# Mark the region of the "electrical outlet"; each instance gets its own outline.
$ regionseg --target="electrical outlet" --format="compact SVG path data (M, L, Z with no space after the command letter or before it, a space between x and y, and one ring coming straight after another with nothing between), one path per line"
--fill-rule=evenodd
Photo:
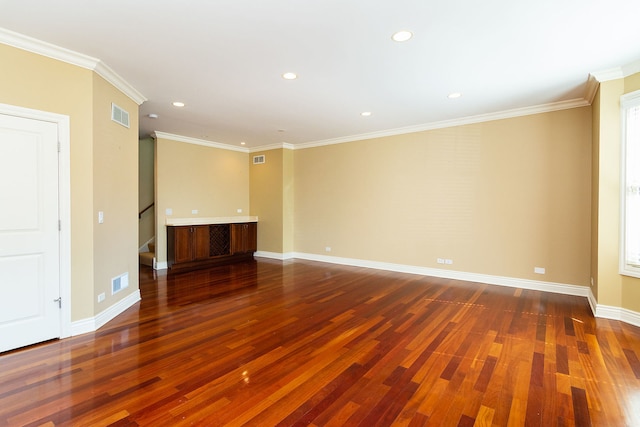
M332 248L330 246L326 246L325 249L326 252L331 252Z
M194 209L190 212L193 214L198 214L199 211L196 209Z
M242 209L238 208L237 211L237 213L241 213L244 211Z
M451 259L445 259L445 264L450 265L454 264L453 263L453 260Z
M545 268L541 267L534 267L534 273L539 274L545 274Z
M445 264L445 259L439 258L437 258L437 263L440 264Z
M104 292L98 295L98 303L100 303L104 301L106 297L105 293Z

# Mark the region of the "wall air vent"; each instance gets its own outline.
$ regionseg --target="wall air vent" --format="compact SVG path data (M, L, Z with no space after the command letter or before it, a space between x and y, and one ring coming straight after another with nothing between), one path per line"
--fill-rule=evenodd
M264 164L265 162L265 155L260 155L258 156L254 156L253 159L253 164Z
M112 102L112 114L111 119L116 122L128 128L130 127L129 120L129 113L118 106Z
M122 290L128 287L128 273L125 273L121 275L114 278L113 277L111 283L112 291L112 295L113 295Z

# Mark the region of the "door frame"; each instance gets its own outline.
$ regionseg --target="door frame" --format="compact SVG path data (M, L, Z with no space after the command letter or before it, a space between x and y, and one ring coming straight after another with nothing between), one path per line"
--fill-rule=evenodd
M59 275L60 297L62 298L60 334L60 338L65 338L71 336L71 231L70 208L70 116L0 103L0 114L48 122L57 123L59 148L58 159L58 199L60 227L59 238Z

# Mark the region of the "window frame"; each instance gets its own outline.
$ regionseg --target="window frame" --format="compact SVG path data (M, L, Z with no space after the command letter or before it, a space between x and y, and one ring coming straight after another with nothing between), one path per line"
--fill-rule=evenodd
M640 138L636 141L629 141L628 135L629 131L628 115L630 110L636 108L640 108L640 90L620 96L621 124L620 171L620 240L619 263L619 273L622 275L640 278L640 261L637 265L628 262L627 251L627 237L629 228L627 214L628 194L628 177L627 170L628 156L627 156L629 144L633 143L640 144ZM637 123L638 130L637 131L640 135L640 114ZM637 227L640 227L640 215L634 218L638 223ZM637 160L640 164L640 154Z

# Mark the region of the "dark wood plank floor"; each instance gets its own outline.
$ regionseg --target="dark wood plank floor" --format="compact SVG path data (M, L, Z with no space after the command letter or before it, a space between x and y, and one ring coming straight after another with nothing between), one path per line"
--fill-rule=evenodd
M96 332L0 354L0 426L101 426L247 425L264 426L423 426L518 426L640 426L640 329L620 322L593 318L585 298L311 262L261 260L244 264L171 275L157 275L149 269L141 270L142 301Z

